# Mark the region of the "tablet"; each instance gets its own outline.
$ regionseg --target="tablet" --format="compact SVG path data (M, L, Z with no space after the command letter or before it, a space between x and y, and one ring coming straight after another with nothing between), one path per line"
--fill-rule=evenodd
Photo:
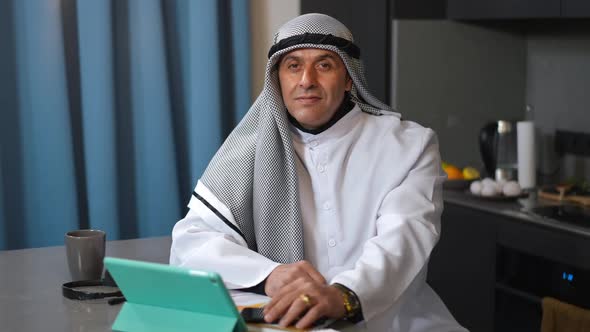
M239 313L220 276L214 272L201 271L161 264L116 258L106 257L104 261L105 266L114 279L126 300L112 328L116 331L229 331L237 332L247 331L246 325Z

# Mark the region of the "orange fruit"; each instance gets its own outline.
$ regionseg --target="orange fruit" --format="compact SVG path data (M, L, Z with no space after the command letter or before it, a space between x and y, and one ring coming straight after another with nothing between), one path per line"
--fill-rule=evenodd
M446 173L449 180L456 180L463 179L463 175L461 170L457 167L453 165L446 165L443 169Z

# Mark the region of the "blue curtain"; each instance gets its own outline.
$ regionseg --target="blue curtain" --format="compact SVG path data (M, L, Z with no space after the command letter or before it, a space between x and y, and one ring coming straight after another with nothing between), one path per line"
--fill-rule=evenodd
M173 225L184 213L194 185L222 141L248 109L250 102L249 14L247 0L1 0L0 8L0 250L63 244L63 234L70 229L93 228L106 230L109 240L170 234Z

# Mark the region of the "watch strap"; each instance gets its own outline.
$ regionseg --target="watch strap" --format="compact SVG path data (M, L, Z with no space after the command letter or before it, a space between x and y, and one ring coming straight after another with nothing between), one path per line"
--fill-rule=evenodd
M342 294L343 300L343 304L346 311L345 319L353 323L357 323L365 319L362 314L362 310L359 298L354 291L343 285L335 282L332 286L333 286L340 290Z

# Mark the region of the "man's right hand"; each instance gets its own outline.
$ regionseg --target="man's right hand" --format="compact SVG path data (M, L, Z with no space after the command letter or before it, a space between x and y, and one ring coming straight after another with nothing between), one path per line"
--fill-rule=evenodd
M323 284L327 284L325 279L308 261L300 261L295 263L280 265L274 269L266 279L265 292L268 296L272 297L284 286L298 279L308 279Z

